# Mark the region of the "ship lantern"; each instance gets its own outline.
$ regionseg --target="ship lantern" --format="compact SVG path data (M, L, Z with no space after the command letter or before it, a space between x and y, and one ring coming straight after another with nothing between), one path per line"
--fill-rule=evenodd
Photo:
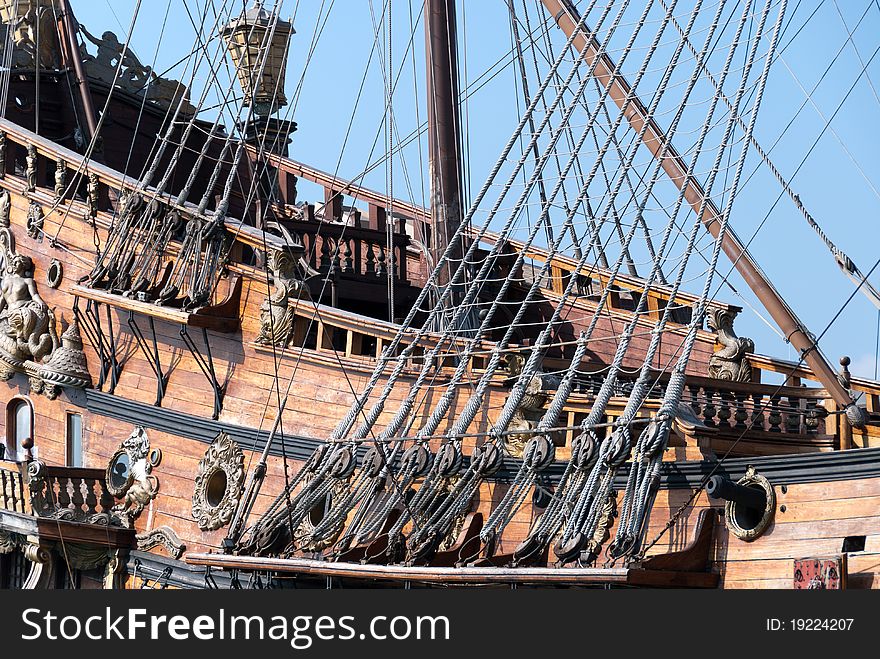
M276 18L262 8L261 3L225 26L221 31L237 71L238 80L244 91L246 105L252 105L255 114L262 117L268 116L287 104L283 89L290 37L295 33L292 24Z

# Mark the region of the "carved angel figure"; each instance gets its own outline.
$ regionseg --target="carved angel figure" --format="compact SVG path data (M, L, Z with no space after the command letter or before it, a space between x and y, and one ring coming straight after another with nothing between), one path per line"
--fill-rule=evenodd
M12 254L8 260L5 273L0 284L0 348L16 359L21 360L30 358L37 363L53 350L54 342L51 331L51 311L38 293L32 274L33 264L31 259L24 255Z

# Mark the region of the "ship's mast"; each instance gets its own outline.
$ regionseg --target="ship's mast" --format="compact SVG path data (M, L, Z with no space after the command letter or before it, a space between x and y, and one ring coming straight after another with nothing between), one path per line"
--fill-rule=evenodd
M460 224L462 203L461 174L460 121L458 103L458 75L455 0L426 0L425 9L426 57L427 67L428 147L430 188L431 230L429 249L433 266L440 260ZM438 276L438 286L447 284L463 252L459 244L453 251L447 265Z
M864 425L864 416L855 405L849 392L838 380L836 372L820 352L815 339L773 286L736 234L729 226L722 239L722 249L759 300L837 404L847 411L847 417L854 426ZM667 137L653 119L647 116L647 109L636 96L630 104L626 116L630 125L638 135L647 124L642 140L653 156L660 159L664 171L679 189L684 189L686 200L697 213L703 208L701 220L711 235L717 238L720 232L720 212L710 198L703 204L706 193L695 179L687 176L688 168L681 157L667 141ZM609 95L622 110L631 92L629 85L622 76L614 74L615 65L594 39L588 39L589 31L583 26L579 28L580 16L569 0L541 0L545 8L568 38L580 29L572 44L588 64L595 67L595 76L602 85L610 88Z
M96 114L88 82L82 65L77 38L78 27L69 0L60 0L60 12L58 17L60 40L62 45L61 50L66 66L73 69L80 94L80 98L89 133L85 138L87 142L91 140L97 132Z

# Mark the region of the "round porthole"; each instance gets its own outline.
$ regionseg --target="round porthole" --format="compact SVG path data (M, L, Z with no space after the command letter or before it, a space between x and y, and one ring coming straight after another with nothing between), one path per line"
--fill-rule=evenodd
M118 450L108 465L107 472L107 481L108 489L115 497L125 492L130 486L133 479L131 468L131 460L129 455L123 450Z
M57 259L53 259L47 271L47 283L49 287L54 289L58 288L62 281L63 277L63 264Z
M229 523L234 514L243 490L244 474L244 456L239 446L225 432L221 432L209 447L198 467L192 501L192 514L200 529L208 531L215 530Z
M735 536L744 541L751 541L760 536L768 527L774 517L776 508L776 495L773 487L767 479L756 472L753 466L749 466L747 472L736 484L762 492L765 496L765 505L761 508L739 504L735 501L728 500L725 507L725 519L728 527Z
M221 504L226 493L228 481L225 470L220 469L213 472L207 480L206 485L205 498L208 505L215 508Z

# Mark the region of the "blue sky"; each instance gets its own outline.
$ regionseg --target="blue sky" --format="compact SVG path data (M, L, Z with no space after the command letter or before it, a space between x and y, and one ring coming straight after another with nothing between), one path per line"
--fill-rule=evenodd
M825 126L825 119L838 112L792 183L794 189L831 238L867 273L880 256L880 138L876 127L880 124L880 2L876 0L806 0L789 2L789 22L781 41L783 52L772 70L755 134L784 175L790 177ZM382 20L383 4L380 0L285 0L281 15L293 18L297 32L292 41L286 88L291 115L299 124L290 153L295 158L347 178L356 177L385 150L383 127L385 84L375 53L370 60L374 21ZM763 169L746 183L733 208L732 223L772 281L812 332L822 332L855 288L838 270L834 261L786 196L768 213L781 188ZM467 102L469 185L478 189L519 118L516 70L507 66ZM141 61L163 72L191 51L196 34L185 7L196 17L205 0L142 0L131 43ZM393 103L400 136L408 135L425 116L423 69L424 46L421 25L414 25L414 69L409 50L411 19L422 11L419 0L392 0L392 58L397 68L406 55ZM462 57L467 63L466 79L471 82L507 53L511 46L507 0L466 0L458 3ZM835 365L841 354L851 355L855 374L874 376L878 313L861 293L851 301L821 340L821 348ZM751 307L768 318L742 281L734 273L729 281L742 297L722 286L718 298L747 307L735 325L740 334L754 337L758 352L792 358L795 354ZM71 0L78 19L95 35L110 29L125 38L137 0ZM415 142L396 159L394 194L422 202L425 147ZM385 168L380 165L363 180L381 191L387 187ZM167 76L185 78L180 65ZM880 267L870 278L880 289ZM232 0L228 6L243 6L242 0ZM727 273L730 265L723 261L720 272ZM802 88L813 91L808 103ZM312 196L307 187L301 187L301 195Z

